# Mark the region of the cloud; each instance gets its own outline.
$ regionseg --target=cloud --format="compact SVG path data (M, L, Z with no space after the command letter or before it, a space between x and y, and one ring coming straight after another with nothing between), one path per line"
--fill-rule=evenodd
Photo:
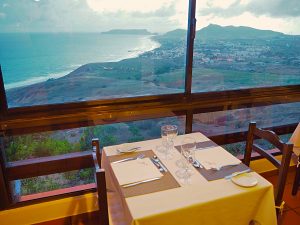
M103 0L12 0L1 0L2 11L7 15L1 22L0 27L0 32L79 32L83 31L88 32L99 32L112 29L129 28L139 28L148 29L154 32L165 32L185 25L187 20L187 10L184 15L180 11L182 7L178 6L178 3L187 5L186 0L156 0L148 1L144 0L140 1L134 0L115 0L113 1Z
M154 32L164 32L179 28L187 29L187 24L188 0L70 0L0 0L0 32L97 32L106 31L111 29L142 28ZM198 28L211 23L216 23L222 25L244 25L264 29L271 29L289 33L300 33L299 21L300 17L298 0L289 0L287 1L277 0L202 0L197 2L197 12Z
M147 12L133 11L129 13L133 16L142 17L161 17L159 18L170 17L176 15L176 13L175 4L171 4L167 6L162 6L162 7L156 10Z
M300 7L299 0L263 0L265 1L259 0L238 0L232 1L224 7L214 3L220 0L207 0L206 6L199 9L199 14L204 16L207 15L222 17L226 18L227 17L232 17L241 15L244 13L248 12L258 16L262 15L271 17L276 18L285 18L300 17Z
M76 1L72 1L62 0L58 1L44 0L37 1L33 0L3 0L3 7L2 11L6 14L6 18L2 22L0 26L2 32L21 32L32 31L36 32L53 31L56 29L61 30L63 26L69 26L73 19L74 13L79 16L89 17L89 21L93 17L93 13L85 9L88 9L84 0ZM72 26L68 28L68 29L72 29Z
M109 0L87 0L87 3L90 8L97 12L116 12L120 11L127 12L134 12L147 13L156 11L164 7L168 8L169 6L174 4L177 0L150 0L152 1L144 0L113 0L115 1Z
M2 19L6 17L6 14L1 12L0 13L0 19Z

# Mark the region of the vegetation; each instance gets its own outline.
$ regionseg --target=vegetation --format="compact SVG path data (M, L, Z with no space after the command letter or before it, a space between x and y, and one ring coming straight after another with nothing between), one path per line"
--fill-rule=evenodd
M15 137L6 138L6 142L8 145L6 148L6 157L8 161L14 161L26 159L30 158L43 157L54 155L64 154L76 151L75 149L78 145L73 145L66 140L58 140L51 137L51 133L45 133L41 134L26 135Z
M101 145L102 147L112 145L117 143L117 139L115 135L113 135L117 132L117 128L112 125L105 125L107 126L103 126L91 127L85 128L82 136L80 140L80 149L83 150L90 149L91 147L91 143L93 138L99 138L100 141L101 139Z
M101 147L113 145L128 142L135 142L160 137L160 126L167 123L176 124L181 127L182 121L175 118L166 118L162 119L156 119L132 122L106 125L68 130L64 131L48 132L10 137L6 137L4 138L6 161L15 161L64 154L79 151L83 151L91 149L91 142L93 138L99 138ZM15 192L24 195L48 191L94 182L93 168L85 169L63 173L37 177L22 180L15 182Z
M64 173L37 177L30 178L19 181L17 182L21 182L20 190L17 192L21 195L26 195L30 194L50 191L58 189L72 187L78 185L86 184L94 182L94 177L93 170L94 169L90 168L88 169L84 169L76 171L72 171Z

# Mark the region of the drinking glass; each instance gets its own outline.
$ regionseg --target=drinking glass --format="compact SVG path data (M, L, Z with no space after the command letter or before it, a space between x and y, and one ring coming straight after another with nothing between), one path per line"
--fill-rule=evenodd
M170 159L172 156L172 154L170 150L174 147L174 140L178 134L178 127L175 125L165 125L161 127L161 130L162 144L166 149L166 156L169 156Z
M192 174L192 170L189 169L189 165L194 163L195 157L196 142L195 139L188 137L187 137L183 139L181 147L181 155L182 157L180 161L182 161L177 165L180 165L180 169L176 171L176 175L181 179L183 179L185 184L188 183L188 180Z

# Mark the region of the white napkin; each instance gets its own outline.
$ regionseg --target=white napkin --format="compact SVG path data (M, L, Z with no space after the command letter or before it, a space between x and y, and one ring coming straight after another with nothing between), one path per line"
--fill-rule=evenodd
M115 175L116 175L119 185L123 186L123 185L141 181L150 179L155 178L162 177L162 175L157 168L151 161L149 158L144 158L142 159L132 160L130 161L113 164L111 164L113 170Z
M117 152L118 151L122 153L131 152L133 152L137 150L137 146L133 146L135 145L131 143L124 143L122 144L117 146L116 150L117 148Z
M203 165L205 169L209 169L218 167L219 166L223 166L233 164L238 164L242 162L224 149L221 147L213 147L215 148L210 148L202 150L196 150L195 153L195 158Z

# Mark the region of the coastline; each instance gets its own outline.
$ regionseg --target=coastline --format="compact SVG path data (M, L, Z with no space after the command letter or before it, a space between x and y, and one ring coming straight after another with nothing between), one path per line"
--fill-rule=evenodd
M128 50L128 52L129 54L123 57L118 58L114 60L105 61L99 62L90 62L93 63L108 63L112 62L117 63L123 60L135 58L137 58L141 55L145 53L149 52L161 47L161 44L153 39L156 35L150 35L152 36L147 35L149 36L144 36L142 39L145 41L149 42L149 46L151 47L147 47L147 45L144 45L141 49L141 47L137 47L133 49ZM81 65L82 66L86 64Z
M70 66L71 68L63 71L57 72L50 72L41 76L33 76L29 78L22 81L17 81L12 83L6 84L5 85L5 90L10 90L28 87L29 86L41 83L46 82L49 80L57 80L57 79L65 77L70 74L77 70L79 68L85 65L92 63L108 63L112 62L117 63L123 60L129 59L136 58L143 54L154 50L161 47L161 45L158 41L154 40L155 35L146 35L148 36L141 35L142 45L143 46L137 46L133 49L128 49L127 54L122 57L117 58L115 59L111 59L109 58L102 61L96 62L92 62Z
M5 84L5 88L6 90L10 90L12 89L25 87L39 83L45 82L46 81L50 79L57 79L65 76L75 70L73 69L71 70L67 70L63 72L53 73L50 74L50 75L34 77L27 79L23 81L19 81L9 84Z

